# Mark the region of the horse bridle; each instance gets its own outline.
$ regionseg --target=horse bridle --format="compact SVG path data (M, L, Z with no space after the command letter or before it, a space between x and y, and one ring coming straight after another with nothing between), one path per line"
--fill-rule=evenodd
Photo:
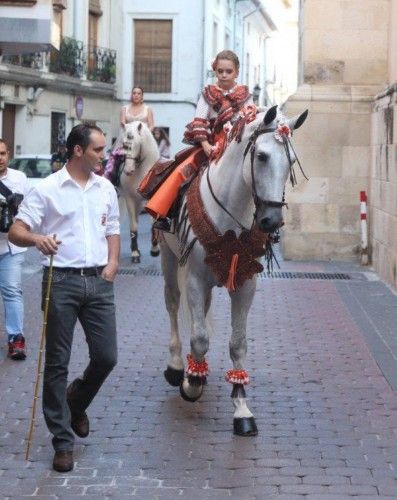
M137 156L130 158L134 161L136 168L139 168L143 161L142 157L141 156L142 148L142 144L140 143L139 151ZM123 162L120 170L120 174L124 171L125 167L125 163L127 158L127 154L126 153L124 162Z
M283 201L265 200L260 199L257 192L254 169L254 162L256 150L256 142L259 136L266 133L275 132L277 128L264 127L260 124L252 134L249 139L243 155L243 160L250 151L250 163L251 179L252 193L255 209L253 216L253 221L252 225L254 225L255 219L259 206L266 206L270 207L281 208L288 205L284 200L284 193L283 195ZM293 187L297 182L293 166L290 149L291 148L295 156L297 162L303 175L307 179L300 162L296 154L289 137L285 135L281 135L284 148L289 164L290 180ZM242 230L247 230L222 203L217 197L214 192L209 177L209 166L208 164L206 176L209 189L214 200L237 224Z

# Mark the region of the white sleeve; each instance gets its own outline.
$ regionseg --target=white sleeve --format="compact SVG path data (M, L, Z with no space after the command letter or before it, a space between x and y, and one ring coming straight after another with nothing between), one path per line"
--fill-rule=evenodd
M110 207L107 219L106 230L106 236L114 235L116 234L120 234L119 213L119 207L116 190L114 189L113 185L109 186L110 200Z
M202 94L201 94L196 107L195 118L201 118L207 120L209 120L210 112L211 111L210 106Z
M44 218L45 210L45 200L35 187L32 187L24 198L21 204L18 209L18 212L15 218L20 220L29 226L32 231L36 232L40 230Z

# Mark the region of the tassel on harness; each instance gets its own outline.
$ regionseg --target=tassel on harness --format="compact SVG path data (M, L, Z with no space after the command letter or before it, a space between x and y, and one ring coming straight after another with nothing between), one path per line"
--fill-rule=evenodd
M233 254L229 270L228 278L226 284L226 286L229 292L234 292L236 289L236 285L235 281L237 269L239 255L237 254Z

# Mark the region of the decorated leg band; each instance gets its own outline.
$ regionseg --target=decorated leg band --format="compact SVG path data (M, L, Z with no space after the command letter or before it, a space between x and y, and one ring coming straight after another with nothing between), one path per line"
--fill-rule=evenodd
M186 370L186 374L189 376L199 377L204 378L208 375L209 370L208 368L208 364L205 359L205 358L201 361L195 361L190 353L187 355L188 365Z
M233 384L238 384L245 385L249 384L250 381L248 373L246 370L242 370L232 369L228 371L227 372L225 378L226 381Z

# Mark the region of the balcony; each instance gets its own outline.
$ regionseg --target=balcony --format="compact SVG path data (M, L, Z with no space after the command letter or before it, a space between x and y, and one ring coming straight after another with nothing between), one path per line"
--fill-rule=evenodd
M113 84L116 79L116 51L106 48L85 45L80 41L68 37L64 37L61 42L59 51L41 52L30 54L14 56L2 56L2 63L20 66L70 76L76 78Z

